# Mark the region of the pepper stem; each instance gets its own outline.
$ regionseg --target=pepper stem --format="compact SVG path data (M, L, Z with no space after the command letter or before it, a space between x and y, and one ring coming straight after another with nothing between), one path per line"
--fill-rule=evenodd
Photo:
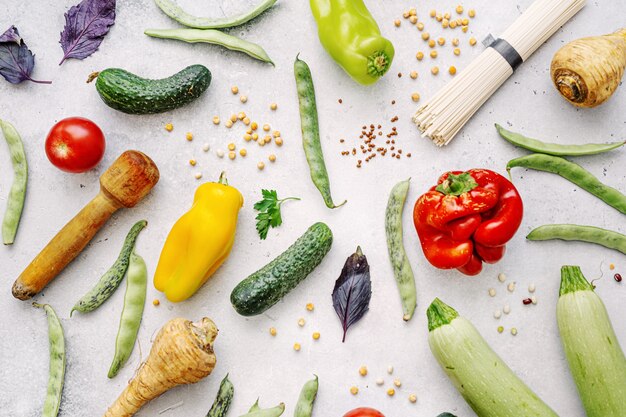
M228 180L227 180L225 171L222 171L218 180L218 182L219 184L228 185Z
M391 61L389 57L385 51L375 51L372 55L368 56L367 61L367 70L369 74L373 77L380 77L384 75L387 71L391 65Z
M435 190L447 195L458 196L462 194L470 191L478 186L478 184L474 179L468 172L466 172L456 175L450 172L447 178L440 184L435 188Z

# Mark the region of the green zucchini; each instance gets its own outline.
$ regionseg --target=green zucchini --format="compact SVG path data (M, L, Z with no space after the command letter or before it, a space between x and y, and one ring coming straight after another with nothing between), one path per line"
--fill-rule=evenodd
M261 314L279 301L309 275L321 262L330 249L333 238L332 232L326 224L319 222L311 226L292 246L265 266L242 281L233 289L230 299L233 306L238 313L244 316L251 316Z
M603 302L595 293L591 284L586 280L578 266L563 266L561 270L561 283L557 308L557 320L561 339L569 366L585 409L587 417L626 417L626 359L617 339Z
M234 392L234 386L228 378L228 373L221 382L216 398L211 408L205 417L222 417L226 416L231 404L233 398Z
M111 68L91 75L90 80L97 76L96 89L103 101L111 108L130 114L147 114L160 113L181 107L191 102L204 93L211 83L211 72L202 65L192 65L169 77L156 80L142 78L125 70L117 68Z
M461 316L451 307L436 298L427 310L430 348L434 356L460 393L479 417L559 417L556 413L541 400L529 387L525 385L490 347L470 322Z

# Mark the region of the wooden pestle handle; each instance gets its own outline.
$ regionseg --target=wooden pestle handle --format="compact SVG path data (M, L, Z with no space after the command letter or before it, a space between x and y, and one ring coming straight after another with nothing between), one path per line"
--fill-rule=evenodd
M115 211L122 207L131 207L138 203L152 188L158 182L159 174L157 167L151 159L139 151L125 151L103 174L100 179L101 188L99 194L92 200L71 220L58 232L46 246L25 269L15 282L12 289L13 296L22 300L29 299L38 293L68 265L84 248Z

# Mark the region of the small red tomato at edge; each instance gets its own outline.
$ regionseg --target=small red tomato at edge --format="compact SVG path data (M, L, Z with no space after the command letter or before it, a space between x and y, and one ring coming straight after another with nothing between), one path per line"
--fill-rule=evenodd
M50 131L47 137L45 145L46 154L51 163L58 168L64 171L74 173L79 173L87 171L93 168L101 161L106 147L104 135L101 129L93 122L85 118L77 117L71 117L62 120L55 124Z
M385 417L383 414L376 410L371 408L361 407L363 408L358 408L350 411L343 416L344 417Z

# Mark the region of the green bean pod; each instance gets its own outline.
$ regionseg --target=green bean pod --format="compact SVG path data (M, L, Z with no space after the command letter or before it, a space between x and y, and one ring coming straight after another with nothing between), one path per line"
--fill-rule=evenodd
M7 205L2 225L2 235L4 244L9 245L14 243L15 238L23 210L26 192L28 175L28 168L23 143L19 134L11 124L5 121L0 120L0 127L8 145L14 171L14 179L8 196Z
M130 356L134 347L142 318L145 304L147 287L147 269L144 260L134 252L131 253L128 271L128 276L123 308L120 320L116 343L115 355L108 373L108 378L112 378L116 376L119 371L124 365Z
M239 417L278 417L282 415L285 409L284 403L280 403L280 404L272 408L265 409L261 409L258 403L258 398L257 400L247 413Z
M338 205L334 204L331 196L330 183L321 146L318 117L314 86L310 69L308 65L297 57L294 63L294 70L299 101L299 105L303 145L306 157L310 170L311 179L322 195L325 203L328 208L336 208L341 206L347 202L347 200Z
M395 185L390 194L385 215L385 227L389 257L392 265L394 274L399 291L401 299L403 311L403 320L407 321L411 319L416 308L417 301L415 280L413 272L403 244L403 237L402 220L403 210L410 184L410 178Z
M275 65L263 48L259 45L236 37L217 30L185 29L146 29L143 33L149 36L157 38L178 40L190 43L207 43L221 46L234 51L242 52L258 60Z
M253 8L247 11L235 16L220 18L207 18L194 16L186 12L172 0L154 0L157 5L166 15L185 26L200 29L210 29L227 28L241 25L249 21L258 16L275 4L277 0L264 0Z
M141 220L134 224L126 236L122 249L116 261L111 267L100 279L98 283L75 304L70 313L70 317L75 310L84 313L90 312L96 309L101 305L113 294L120 284L125 275L129 265L129 260L134 248L136 240L139 234L147 224L147 221Z
M211 408L205 417L225 417L230 407L233 398L234 392L234 386L228 378L228 373L221 382L216 398Z
M557 174L573 183L597 197L620 212L626 215L626 196L616 189L604 184L588 171L579 165L562 158L554 156L542 154L533 154L511 160L507 165L507 171L510 173L511 168L518 167L528 168Z
M62 396L64 382L66 358L65 351L65 342L63 330L58 317L50 305L44 304L33 303L33 307L42 308L46 312L48 325L49 349L50 353L49 366L49 375L46 398L43 406L42 417L57 417Z
M312 417L314 403L317 395L318 389L318 378L316 375L314 379L310 380L304 385L302 389L297 403L295 408L294 417Z
M626 236L617 232L597 227L568 224L553 224L551 225L543 225L532 230L525 238L532 241L542 241L555 239L569 241L580 241L600 245L610 249L616 250L626 255Z
M494 124L501 137L514 145L534 152L556 156L579 156L600 154L623 146L626 142L622 141L600 144L566 145L545 142L535 139L526 137L518 133L506 130L498 124Z

